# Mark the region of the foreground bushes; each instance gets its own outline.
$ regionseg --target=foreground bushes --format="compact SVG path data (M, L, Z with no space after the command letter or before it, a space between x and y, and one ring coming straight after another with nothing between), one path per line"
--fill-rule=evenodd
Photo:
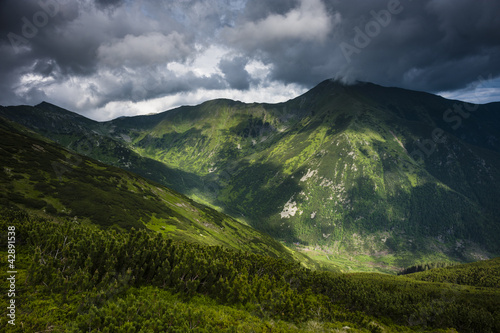
M70 222L54 222L28 216L22 212L2 211L0 222L1 231L8 225L15 225L24 268L20 267L24 289L19 292L22 302L18 313L28 331L39 331L51 326L70 331L120 331L141 332L168 330L209 332L215 329L229 330L244 323L254 323L257 331L306 331L315 324L322 330L331 327L341 328L346 325L356 329L375 332L385 330L401 331L413 326L432 329L453 327L461 331L500 332L500 297L497 289L480 289L415 281L406 278L374 274L340 274L308 271L296 263L222 248L175 242L144 230L123 233Z

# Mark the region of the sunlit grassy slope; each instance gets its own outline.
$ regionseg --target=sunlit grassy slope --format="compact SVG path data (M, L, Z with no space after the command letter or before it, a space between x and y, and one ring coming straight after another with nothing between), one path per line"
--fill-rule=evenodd
M103 228L128 229L151 229L170 238L208 245L216 245L293 260L298 255L306 265L309 260L299 254L295 254L269 236L240 223L226 215L196 202L168 188L124 170L104 164L64 149L15 124L0 118L0 202L3 207L20 207L41 215L72 219L77 223L87 223L96 224Z

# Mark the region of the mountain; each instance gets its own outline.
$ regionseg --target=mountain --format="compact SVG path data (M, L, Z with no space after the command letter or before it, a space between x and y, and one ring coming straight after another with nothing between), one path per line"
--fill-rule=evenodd
M424 261L468 261L491 257L500 252L500 219L497 213L497 199L500 194L500 147L498 140L500 129L500 103L474 105L425 93L364 83L346 85L328 79L301 96L287 102L275 104L244 103L222 99L209 101L197 106L182 107L150 116L124 117L106 122L98 123L74 117L79 129L62 126L65 132L37 124L38 129L28 123L29 113L53 113L56 108L46 102L31 108L22 115L12 107L1 108L0 115L19 122L52 139L56 139L73 149L84 139L96 148L86 150L88 155L123 168L135 167L134 171L237 218L323 263L333 263L348 269L373 269L387 271ZM132 155L137 163L122 163ZM155 165L154 172L144 166Z
M295 261L293 252L269 236L244 225L224 214L196 202L177 192L127 171L101 163L90 158L71 152L48 140L18 125L0 117L0 202L1 206L27 210L46 217L50 216L59 219L70 219L76 223L97 225L103 228L120 230L147 229L166 235L170 238L194 243L223 246L227 248L246 251ZM302 261L307 262L299 253L298 256Z

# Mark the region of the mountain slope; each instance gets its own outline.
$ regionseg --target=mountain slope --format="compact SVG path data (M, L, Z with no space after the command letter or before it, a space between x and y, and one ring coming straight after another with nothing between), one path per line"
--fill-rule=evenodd
M177 185L179 177L185 179L189 182L190 177L181 171L171 169L164 164L146 157L141 156L130 149L127 144L130 139L125 135L117 139L110 137L113 131L104 124L88 119L70 111L63 109L49 103L43 102L33 107L29 106L0 107L0 116L16 122L33 130L47 138L77 153L94 158L101 162L111 165L117 166L129 171L140 174L147 178L166 185Z
M107 228L128 229L132 228L141 229L148 228L164 234L171 238L210 245L218 245L273 256L293 259L291 252L270 237L240 223L225 215L191 200L183 195L131 173L70 152L20 127L0 118L0 135L2 139L0 143L0 201L3 207L15 206L46 215L70 218L79 223L92 223Z
M196 107L186 107L163 113L164 117L155 127L147 126L134 128L122 126L123 118L110 122L117 133L124 130L132 139L132 147L142 154L163 162L173 168L197 175L203 179L196 189L182 188L184 193L203 197L235 216L242 217L254 226L280 239L324 247L326 253L346 252L354 254L412 250L441 251L456 257L471 257L478 244L492 251L498 251L499 220L495 213L496 199L500 193L499 172L500 160L497 136L499 129L499 104L473 106L428 94L367 84L344 86L332 81L325 81L304 95L288 102L274 105L262 104L246 104L225 100L210 101Z
M172 174L169 185L188 196L204 201L257 228L325 262L340 256L349 259L345 266L360 265L405 267L419 261L440 260L471 260L492 256L488 252L499 253L500 220L496 212L497 198L500 194L500 159L498 137L500 130L500 104L472 105L424 93L363 83L348 86L328 79L303 95L284 103L274 104L248 104L227 100L212 100L197 106L183 107L152 116L125 117L99 124L103 129L100 135L116 142L144 158L161 162ZM147 169L136 170L147 178ZM10 114L9 108L4 108L2 114ZM44 111L47 106L37 107Z

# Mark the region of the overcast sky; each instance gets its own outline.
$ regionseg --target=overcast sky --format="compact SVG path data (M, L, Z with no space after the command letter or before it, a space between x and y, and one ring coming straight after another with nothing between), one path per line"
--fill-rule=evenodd
M0 0L0 105L36 104L44 100L97 120L105 120L124 115L144 114L163 111L181 105L194 105L210 99L223 97L249 102L280 102L295 97L329 77L351 82L358 80L437 93L446 97L480 103L500 100L500 0L438 0L426 1L396 0L346 1L324 0L148 0Z

